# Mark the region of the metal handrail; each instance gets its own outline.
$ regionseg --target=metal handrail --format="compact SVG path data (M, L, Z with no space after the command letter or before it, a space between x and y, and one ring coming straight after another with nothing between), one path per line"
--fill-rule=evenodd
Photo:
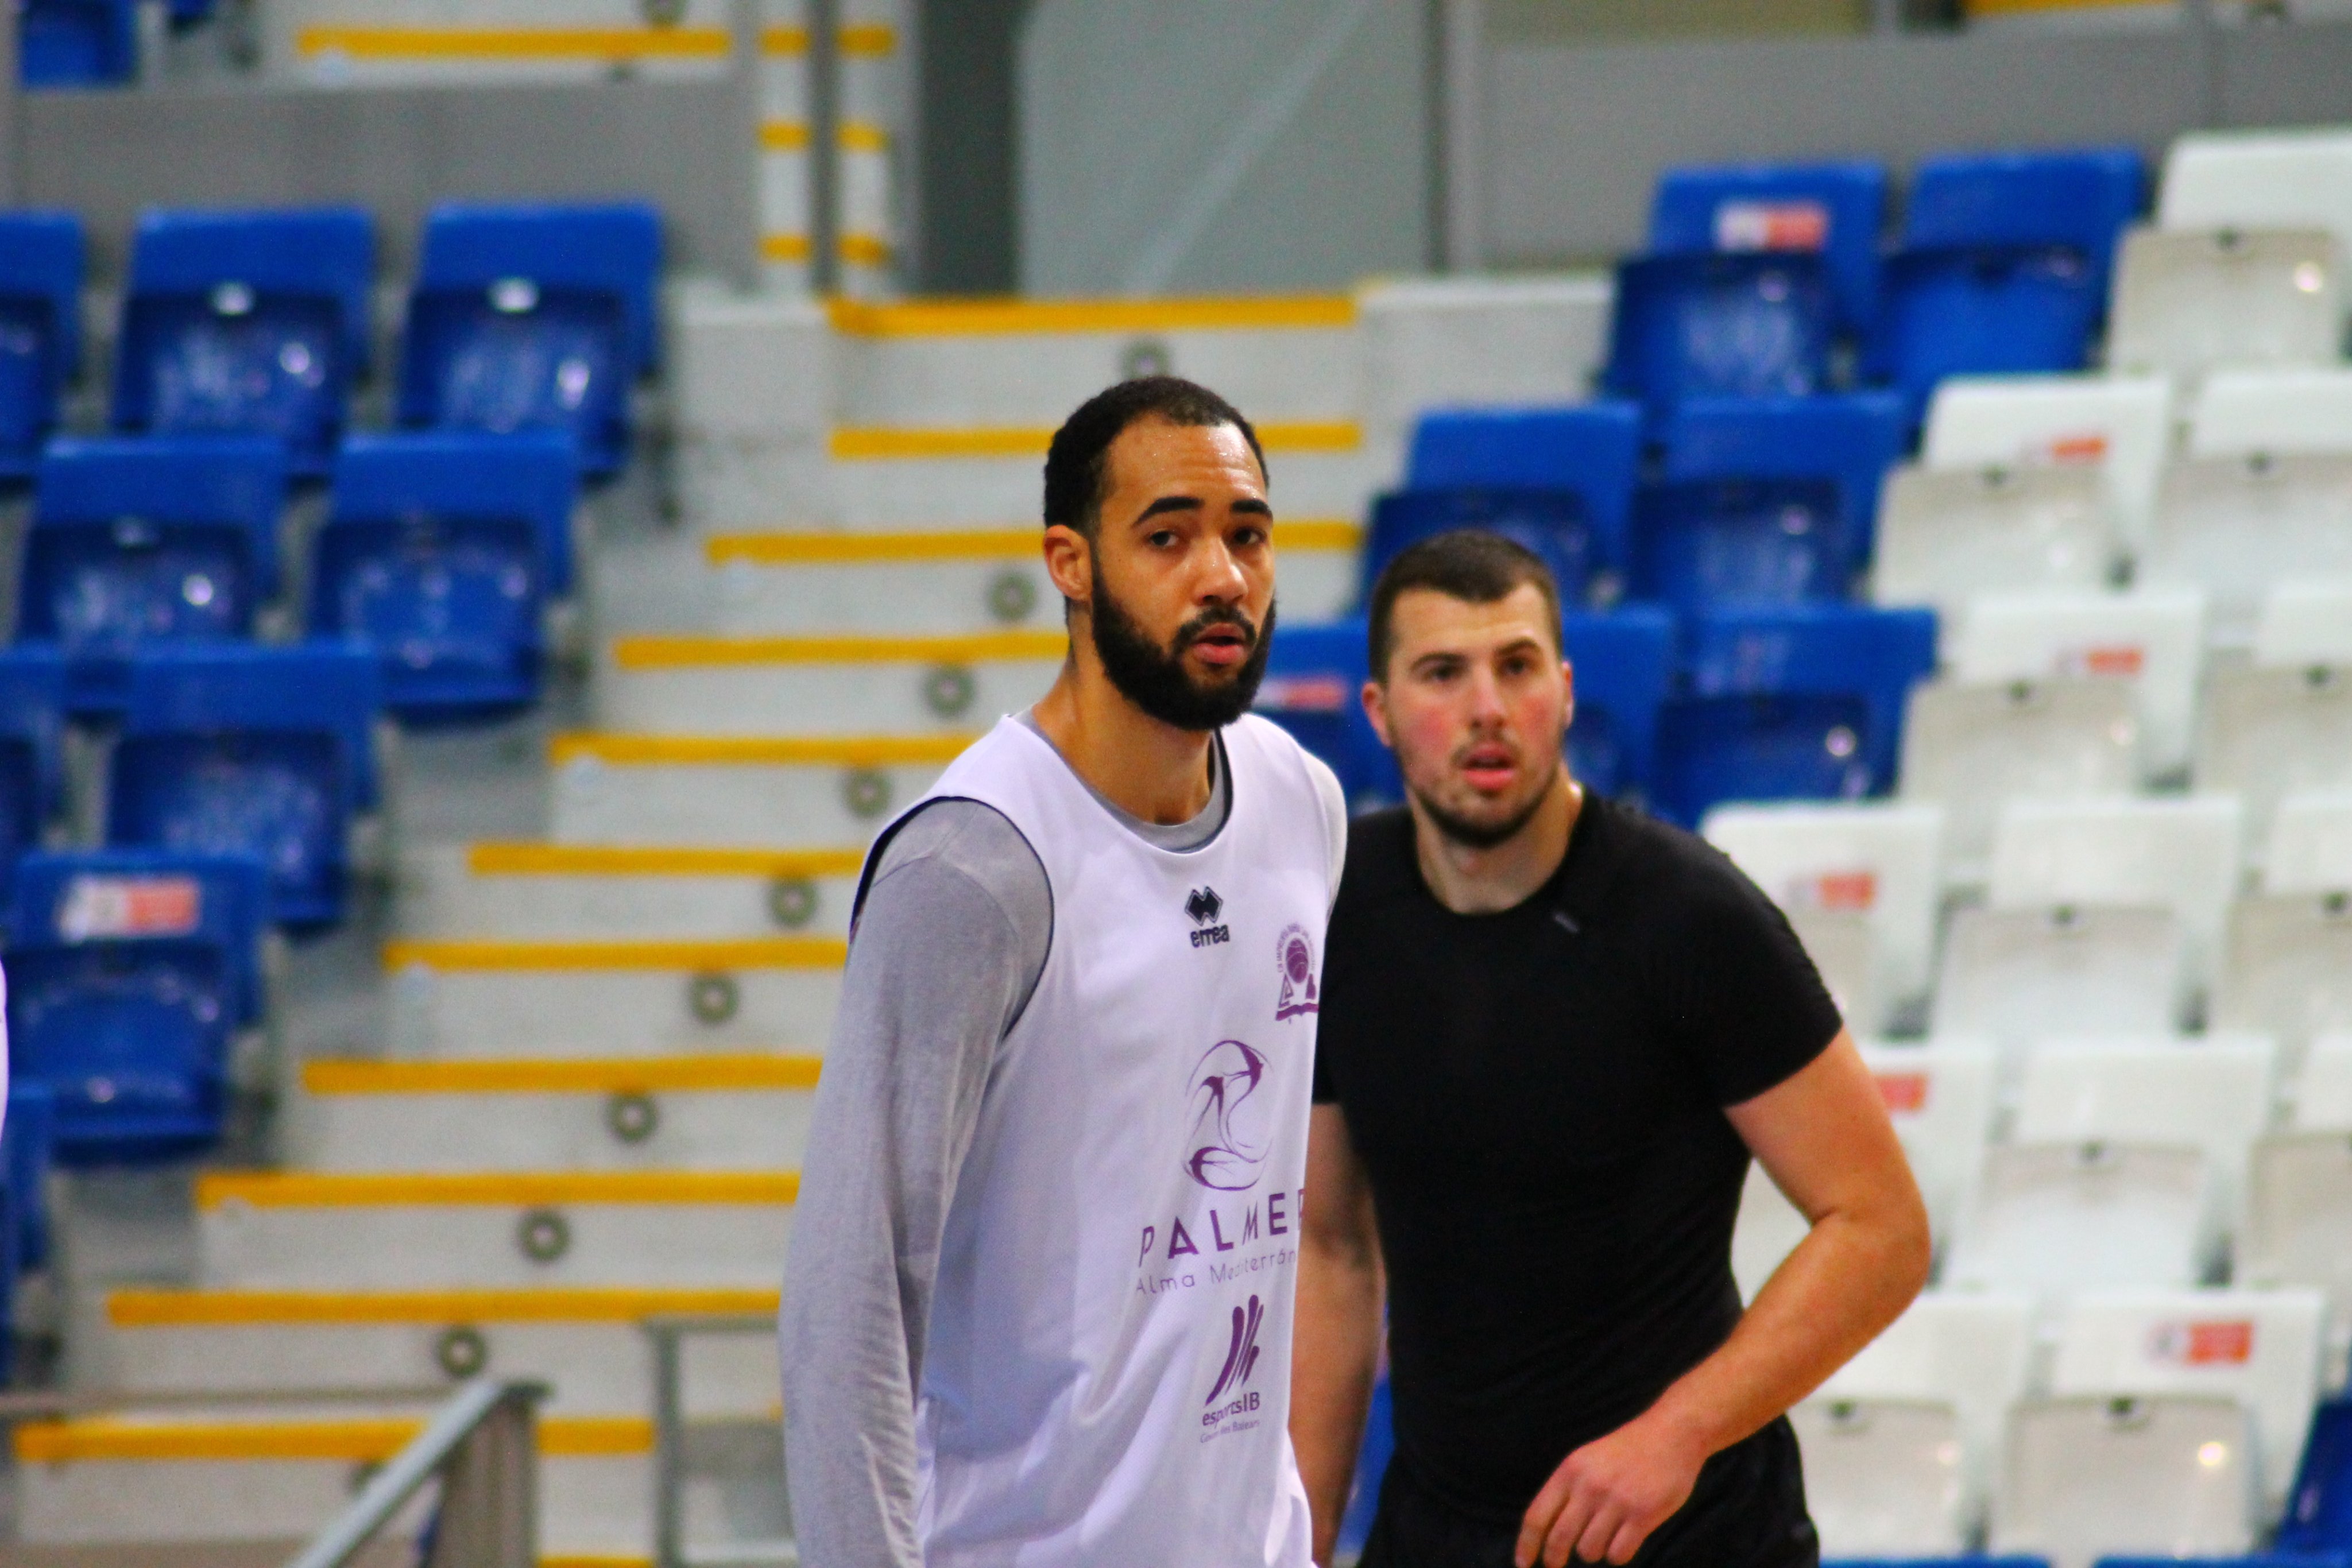
M796 1568L800 1558L793 1540L742 1542L689 1552L685 1542L683 1494L687 1469L687 1424L683 1406L683 1340L696 1334L735 1335L776 1333L774 1315L659 1314L645 1318L639 1325L650 1339L653 1352L655 1453L655 1568Z
M289 1563L286 1568L345 1568L426 1482L439 1476L444 1486L425 1562L431 1568L536 1568L537 1531L535 1405L548 1391L539 1384L477 1379L462 1386L404 1448L373 1477L348 1507Z

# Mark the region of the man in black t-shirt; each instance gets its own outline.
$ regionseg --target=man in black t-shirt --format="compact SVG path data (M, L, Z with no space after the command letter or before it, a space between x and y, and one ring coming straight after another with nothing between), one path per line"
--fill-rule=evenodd
M1329 930L1304 1218L1291 1429L1315 1515L1317 1561L1328 1563L1374 1374L1384 1276L1396 1443L1363 1568L1559 1568L1573 1559L1698 1568L1782 1568L1819 1560L1787 1410L1895 1318L1924 1282L1930 1251L1925 1210L1876 1090L1820 979L1780 911L1719 853L1696 838L1582 790L1560 761L1573 697L1555 586L1538 558L1495 535L1462 531L1419 543L1392 561L1373 591L1367 709L1402 767L1410 805L1356 823ZM1751 1154L1811 1223L1809 1234L1743 1312L1729 1266L1729 1239Z

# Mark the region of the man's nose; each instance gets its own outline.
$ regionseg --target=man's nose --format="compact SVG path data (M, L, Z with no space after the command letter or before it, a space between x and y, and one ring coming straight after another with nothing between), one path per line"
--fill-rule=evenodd
M1239 601L1246 593L1247 582L1238 562L1223 538L1215 538L1207 541L1201 557L1194 590L1196 600L1205 603L1231 604Z

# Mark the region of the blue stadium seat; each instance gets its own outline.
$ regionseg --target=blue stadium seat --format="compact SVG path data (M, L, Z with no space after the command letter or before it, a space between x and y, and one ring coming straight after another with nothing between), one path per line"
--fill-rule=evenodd
M2318 1404L2276 1543L2281 1551L2321 1552L2330 1550L2352 1550L2352 1396L2341 1396Z
M296 473L320 475L344 424L350 385L366 361L374 246L372 220L358 208L315 208L259 212L150 212L142 217L135 234L114 392L113 423L122 431L262 434L284 441Z
M629 388L655 361L654 300L660 263L659 214L644 203L596 205L441 206L426 219L418 281L409 307L399 398L403 423L505 433L548 427L569 430L579 443L584 470L599 476L618 469L627 458Z
M1663 425L1661 478L1637 494L1632 533L1630 590L1635 598L1662 600L1688 613L1715 604L1785 603L1843 599L1870 552L1882 475L1903 453L1906 418L1899 400L1883 392L1796 400L1702 400L1679 408Z
M1339 1528L1337 1544L1339 1555L1352 1558L1361 1554L1377 1511L1380 1489L1394 1448L1390 1381L1384 1375L1374 1385L1350 1493Z
M2147 181L2144 161L2135 149L2095 149L2053 152L1946 155L1923 162L1915 180L1900 251L1885 264L1882 313L1865 356L1865 372L1904 392L1915 424L1920 421L1937 382L1948 375L2060 372L2082 369L2105 313L2108 275L2121 233L2140 210Z
M261 943L273 920L268 867L257 856L143 849L37 851L22 859L10 894L23 925L39 925L66 945L96 941L134 945L152 940L201 939L217 946L225 956L233 1023L260 1024L268 1004Z
M1640 459L1640 411L1627 403L1596 402L1561 407L1451 410L1426 414L1417 423L1404 489L1377 502L1364 573L1367 589L1395 554L1415 540L1458 527L1485 528L1515 538L1548 559L1570 604L1584 602L1591 580L1601 570L1621 574L1627 510Z
M1631 258L1617 267L1610 361L1602 379L1611 394L1638 401L1654 421L1687 399L1706 397L1787 397L1810 395L1828 389L1835 328L1829 276L1820 256L1807 254L1760 253L1738 255L1679 255Z
M56 424L60 393L77 372L79 363L81 291L85 257L84 233L79 218L67 213L0 213L0 476L16 477L29 473L42 442Z
M66 663L54 650L19 647L0 652L0 877L8 872L20 855L38 845L45 824L55 813L62 796L62 747L66 691Z
M1603 795L1643 800L1655 786L1657 716L1671 689L1675 658L1675 631L1672 617L1653 606L1625 606L1607 614L1570 614L1564 617L1564 650L1573 668L1574 711L1565 747L1572 773L1581 783Z
M1685 687L1666 704L1660 719L1660 783L1652 801L1662 816L1694 828L1709 808L1725 801L1793 799L1851 799L1883 793L1895 780L1906 695L1935 667L1936 622L1933 612L1833 605L1714 610L1691 618L1684 632Z
M277 591L278 525L286 481L285 448L268 437L160 436L58 439L41 458L19 583L18 637L59 646L68 660L68 705L79 713L118 712L127 695L130 655L136 648L241 638L251 634L256 607Z
M41 1269L48 1260L51 1239L48 1208L46 1200L46 1175L55 1163L56 1126L56 1097L46 1083L18 1076L12 1079L7 1090L5 1129L0 1129L0 1168L11 1196L15 1263L19 1271Z
M1840 326L1850 332L1866 329L1875 315L1878 256L1887 202L1888 176L1883 166L1865 162L1822 162L1675 169L1662 174L1654 196L1647 248L1653 255L1813 251L1824 256Z
M68 88L120 85L132 80L137 73L136 0L21 0L17 19L20 81L28 88Z
M567 584L577 456L570 436L559 430L503 436L451 431L352 439L336 465L331 517L318 536L311 577L310 634L373 648L381 660L384 705L405 718L446 718L498 711L535 701L540 690L542 613L549 592Z
M274 918L290 926L313 927L333 923L342 912L346 875L346 839L352 814L374 800L369 737L378 703L376 662L364 652L326 647L273 648L234 646L138 655L133 661L130 698L110 773L108 840L111 844L260 857L269 869Z
M1369 666L1367 622L1360 616L1326 622L1277 625L1265 674L1254 710L1278 724L1335 771L1352 810L1392 803L1402 797L1394 765L1363 712L1360 695Z

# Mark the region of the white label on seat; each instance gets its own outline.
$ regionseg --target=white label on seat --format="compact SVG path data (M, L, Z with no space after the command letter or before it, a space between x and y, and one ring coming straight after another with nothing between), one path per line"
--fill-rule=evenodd
M1719 205L1715 214L1715 243L1717 249L1727 251L1820 251L1827 244L1830 222L1827 208L1817 201L1731 202Z
M69 882L57 915L58 928L66 941L77 943L95 939L184 936L196 929L201 920L201 885L194 878L80 875Z

